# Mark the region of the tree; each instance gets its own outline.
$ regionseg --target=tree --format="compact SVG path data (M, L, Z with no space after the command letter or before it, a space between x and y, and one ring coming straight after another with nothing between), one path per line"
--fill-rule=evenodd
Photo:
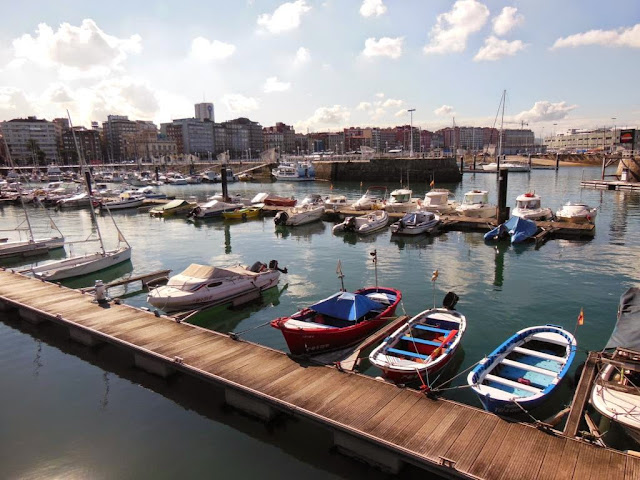
M29 139L26 144L27 148L31 151L32 155L37 161L37 165L46 165L46 154L41 150L37 141L33 139Z

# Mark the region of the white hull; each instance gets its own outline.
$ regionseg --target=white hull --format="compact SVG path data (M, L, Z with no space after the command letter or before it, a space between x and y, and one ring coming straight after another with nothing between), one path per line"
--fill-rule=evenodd
M553 214L550 208L544 208L531 210L529 209L524 209L514 208L512 212L512 216L516 216L524 219L531 220L547 220L552 218Z
M359 217L349 217L345 219L345 221L336 225L332 229L332 233L339 233L347 231L352 231L361 235L367 235L382 230L387 227L389 219L387 211L378 210Z
M78 276L86 275L121 263L130 259L131 255L131 247L123 247L116 250L106 251L105 254L99 253L94 253L50 263L30 270L38 278L49 281L60 280Z
M459 214L466 217L477 218L490 218L496 216L496 212L497 206L493 205L460 205L456 210Z
M27 256L32 252L39 252L45 249L49 250L64 247L64 237L49 237L51 238L35 239L32 241L21 241L2 243L0 245L0 257L5 257L21 255Z
M395 203L387 203L384 208L387 212L396 213L405 213L419 209L420 205L418 204L416 199L411 199L413 200L409 202Z
M107 208L110 210L116 210L132 208L137 208L142 206L144 199L140 198L141 199L135 199L124 201L120 201L108 202L99 206L102 208Z
M575 223L594 223L597 215L597 208L592 208L583 204L573 204L569 202L556 212L556 218L560 221Z
M500 162L500 169L506 168L510 172L529 172L530 170L529 166L525 164L519 164L507 162ZM483 171L497 172L497 163L491 163L489 164L482 165Z

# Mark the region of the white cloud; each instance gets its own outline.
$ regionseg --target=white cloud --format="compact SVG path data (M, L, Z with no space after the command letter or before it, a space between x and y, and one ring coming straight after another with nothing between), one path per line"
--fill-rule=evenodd
M268 77L264 85L263 89L265 93L280 92L288 90L291 86L291 83L287 82L283 82L279 81L277 77Z
M621 47L640 48L640 24L636 24L635 26L626 28L621 28L613 30L592 30L582 33L575 34L564 38L557 39L551 49L595 45L599 45L613 47Z
M53 84L48 87L45 92L43 96L48 102L53 103L68 103L73 101L73 95L70 89L66 85L62 84Z
M517 8L513 7L504 7L499 15L493 18L492 22L493 24L493 30L496 35L501 36L505 35L514 28L524 22L524 16L517 13Z
M385 108L395 108L400 107L404 104L403 100L392 99L388 99L381 103L381 105Z
M398 111L393 115L398 118L403 117L404 117L409 113L404 109Z
M22 90L11 87L0 87L0 120L9 120L18 117L25 117L31 115L36 115L39 113L33 108L37 103L34 99L30 99Z
M565 101L554 103L547 101L537 101L530 110L521 112L514 117L516 121L537 122L560 120L566 118L571 111L577 108L577 105L567 105Z
M360 102L356 108L356 110L361 111L367 111L373 108L373 105L369 102Z
M259 108L259 104L258 100L252 97L247 97L243 95L239 94L227 94L222 97L221 101L230 112L236 114L242 113L246 113L257 110Z
M515 40L510 42L506 40L500 39L492 35L485 39L485 43L483 47L481 47L475 56L473 61L493 61L498 60L506 56L512 56L526 47L526 44L519 40Z
M67 23L62 23L56 32L45 23L39 24L35 36L25 34L12 41L15 59L24 59L44 67L58 67L65 77L106 75L113 70L120 69L123 62L128 58L129 54L135 54L140 52L142 48L140 35L134 35L121 39L107 34L101 30L93 20L85 18L80 26L74 26Z
M455 114L454 108L451 106L445 104L438 108L434 110L434 114L438 115L439 116L449 116Z
M314 114L306 120L300 123L300 126L306 128L315 128L332 127L343 125L349 121L350 113L346 108L340 105L335 105L330 107L321 107L315 110Z
M374 38L368 38L365 42L365 47L362 53L366 57L386 56L395 59L399 58L402 55L403 37L391 38L387 37L383 37L378 40Z
M383 92L379 92L374 95L378 98L384 98L385 94Z
M363 0L362 4L360 8L360 14L364 17L378 16L382 15L387 11L387 7L384 5L382 0Z
M298 1L281 4L272 14L263 14L258 17L257 24L268 32L276 34L296 29L300 26L302 15L310 11L311 7L307 4L305 0L296 0Z
M475 0L458 0L449 12L438 15L436 24L432 29L430 33L430 43L423 48L424 54L439 54L464 51L466 47L467 38L473 33L481 29L485 24L490 13L488 8L483 4Z
M294 66L300 66L309 62L311 59L310 51L306 48L304 47L300 47L296 52L296 54L294 60Z
M194 60L205 63L215 60L222 60L228 58L235 52L236 48L234 45L215 40L211 41L201 36L193 39L189 55Z

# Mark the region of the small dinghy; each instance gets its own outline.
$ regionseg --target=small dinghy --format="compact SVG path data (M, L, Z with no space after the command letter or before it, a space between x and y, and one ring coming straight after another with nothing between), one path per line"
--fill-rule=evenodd
M518 217L511 217L508 221L502 224L488 232L484 236L484 241L494 241L509 238L512 244L522 243L523 242L537 233L538 228L535 222Z
M451 308L435 308L426 310L413 317L388 337L376 348L371 352L369 359L372 364L381 369L386 378L397 383L406 383L419 380L428 383L430 375L444 368L453 357L459 345L466 328L466 320L465 316L452 309L457 301L457 295L451 292L445 298L444 303Z
M589 223L594 224L597 213L597 208L589 207L587 204L567 202L561 209L556 212L556 216L559 221L575 223Z
M566 375L575 355L577 343L574 335L558 326L547 325L530 327L519 331L494 350L489 356L484 358L469 374L467 379L468 383L478 396L486 410L499 414L509 414L520 413L523 409L527 411L540 404L551 394Z
M408 212L402 219L396 222L391 225L391 233L398 235L416 235L424 233L431 233L437 226L440 222L440 217L436 214L432 212L422 211Z
M344 221L333 226L332 231L334 234L344 232L354 232L363 235L369 234L384 229L388 225L389 217L387 212L383 210L374 210L365 215L359 216L352 216L346 217Z
M313 354L337 349L353 345L384 325L393 316L402 296L400 291L391 288L377 287L367 287L353 293L341 291L288 317L281 317L271 321L271 326L281 330L290 351L293 355Z

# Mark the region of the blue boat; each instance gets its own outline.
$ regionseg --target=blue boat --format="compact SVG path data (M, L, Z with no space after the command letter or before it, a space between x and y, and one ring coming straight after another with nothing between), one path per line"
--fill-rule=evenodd
M575 337L560 326L546 325L526 328L517 332L498 347L487 357L480 361L476 367L470 372L467 379L468 383L475 392L486 410L498 414L511 414L520 413L524 410L528 411L542 403L555 389L565 376L574 358L577 345Z
M493 229L484 235L484 239L487 241L491 241L503 239L510 236L512 244L520 243L526 240L536 234L538 228L535 222L533 221L513 216L506 222Z

